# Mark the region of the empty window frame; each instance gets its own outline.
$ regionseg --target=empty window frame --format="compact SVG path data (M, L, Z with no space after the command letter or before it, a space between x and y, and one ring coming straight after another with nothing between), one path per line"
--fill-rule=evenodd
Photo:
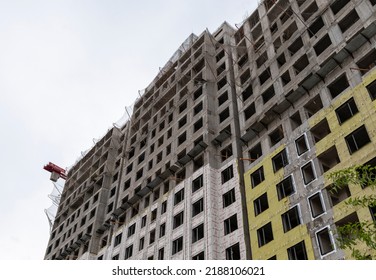
M155 221L157 217L157 209L154 209L151 213L151 222Z
M244 116L245 120L247 120L256 113L255 104L254 102L248 106L244 111Z
M320 231L319 230L316 234L318 245L319 243L320 254L323 256L333 251L334 249L334 244L328 226Z
M175 192L174 199L174 205L178 204L179 203L184 200L184 189L181 189L181 190L176 193Z
M186 133L187 132L183 132L178 138L178 146L185 142L187 138Z
M349 100L345 102L345 103L335 110L338 120L340 124L344 123L345 121L349 119L357 113L358 113L358 109L355 102L353 98L350 98Z
M326 188L330 203L332 207L338 204L343 201L347 198L351 196L351 193L349 188L348 185L344 185L339 188L334 187L331 185Z
M225 120L230 116L230 112L229 108L226 108L226 109L222 111L219 115L219 123L221 123Z
M141 222L141 228L145 227L146 225L147 220L147 216L146 215L142 217Z
M250 149L248 153L249 155L250 162L253 162L262 156L262 147L260 143L258 143L258 144L254 146L254 147Z
M325 25L323 21L321 16L320 16L312 23L308 29L309 36L312 37L318 33Z
M143 250L145 241L145 239L143 236L139 241L139 251Z
M193 131L194 133L198 131L199 129L203 127L203 118L200 118L199 120L194 123L193 127Z
M259 247L261 247L270 242L275 238L273 238L273 234L272 225L270 221L269 223L265 225L257 230L258 244Z
M250 175L252 187L253 188L255 187L265 180L264 174L264 170L262 165L260 168L255 171Z
M178 127L179 129L183 127L187 122L187 116L185 116L181 118L178 122Z
M344 73L328 86L329 91L333 99L339 95L346 89L349 87L348 79L347 78L346 74Z
M298 111L288 119L290 119L290 122L292 130L294 130L299 127L302 123L302 122L299 111Z
M193 202L192 209L192 217L196 216L197 215L202 212L203 212L204 208L204 201L202 197L201 199L200 199L194 203Z
M223 201L223 208L224 208L230 205L236 201L235 192L235 188L234 188L230 190L224 194L223 195L222 197Z
M230 234L231 233L238 229L237 214L235 214L225 220L224 221L224 235Z
M373 81L373 82L366 86L366 88L370 96L371 100L375 100L376 98L376 80Z
M253 92L252 85L250 85L242 92L241 96L242 94L242 101L245 102L249 97L253 95Z
M328 34L327 34L315 44L313 48L314 48L316 55L318 56L326 50L332 43L332 42Z
M325 211L321 194L320 192L319 192L308 198L309 206L310 204L311 213L313 218L316 218L324 213Z
M360 149L371 141L364 125L357 129L347 136L345 138L350 154L352 154Z
M273 146L278 143L278 142L284 138L284 135L282 126L279 126L273 131L269 134L269 138L270 140L271 146Z
M281 216L284 232L287 232L299 225L301 224L298 206L295 206L283 214Z
M338 24L339 28L341 29L342 33L344 33L360 19L360 18L358 14L354 8L353 10L346 15Z
M283 149L282 151L272 158L273 169L275 173L276 172L285 166L289 164L288 158L287 156L286 149Z
M239 243L237 243L227 248L226 249L226 260L240 260L240 248Z
M305 111L308 118L312 117L315 114L323 108L323 104L320 96L319 94L316 96L306 104L304 106Z
M149 238L149 244L151 244L155 242L155 237L156 233L155 229L154 229L150 231Z
M273 85L271 86L263 93L262 92L262 96L263 102L264 104L268 102L275 94L274 86Z
M173 255L181 251L182 251L183 247L183 238L182 236L172 241L172 255Z
M220 96L218 98L218 106L220 106L228 100L228 95L227 91L225 92Z
M232 164L231 166L228 167L221 172L221 176L222 184L226 183L228 181L234 177L233 168Z
M301 155L307 151L308 151L308 147L305 135L304 134L296 140L295 143L298 155L300 156Z
M337 150L335 145L329 148L329 149L322 153L317 157L319 162L322 169L321 171L324 173L328 171L340 162L340 161Z
M198 114L199 112L203 110L203 102L201 101L200 103L195 106L193 112L194 110L194 115Z
M193 180L192 185L192 193L196 192L198 190L203 187L203 175L200 175L199 177Z
M179 106L179 113L182 113L187 107L187 101L183 101L185 102L183 103Z
M222 162L227 160L227 159L233 155L232 144L230 144L230 145L226 147L222 150L221 151L221 160Z
M256 216L263 212L269 208L268 201L267 193L266 192L254 200L253 205L254 203L254 208L255 216Z
M308 259L307 256L306 248L304 240L287 249L288 257L289 260L306 260Z
M306 185L310 183L311 182L316 179L316 177L314 169L312 162L309 162L301 168L302 173L304 182Z
M173 229L177 228L178 227L183 224L184 220L184 211L181 212L177 214L173 217Z
M324 119L310 129L310 131L313 137L314 142L317 143L331 133L331 131L328 123L326 118L325 117Z
M192 243L194 243L198 241L204 237L204 224L200 224L200 225L194 228L193 227L192 234Z

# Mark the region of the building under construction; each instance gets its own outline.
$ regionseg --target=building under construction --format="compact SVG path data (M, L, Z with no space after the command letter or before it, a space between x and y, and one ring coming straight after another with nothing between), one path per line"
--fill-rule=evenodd
M233 27L225 22L214 32L205 31L198 36L191 34L136 101L130 119L122 127L114 126L69 170L44 259L335 259L350 258L350 253L340 250L336 243L336 227L352 221L373 220L376 208L350 208L345 204L346 198L374 192L371 188L349 185L336 194L329 191L331 187L326 174L349 166L368 163L376 166L376 28L376 0L264 0L242 25Z

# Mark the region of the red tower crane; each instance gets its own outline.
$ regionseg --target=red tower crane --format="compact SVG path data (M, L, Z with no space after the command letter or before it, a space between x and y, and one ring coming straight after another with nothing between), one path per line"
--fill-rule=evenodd
M60 178L64 179L65 180L67 179L67 175L65 169L62 168L50 162L48 164L44 166L44 169L52 173L51 174L50 181L51 179L54 183L55 182Z

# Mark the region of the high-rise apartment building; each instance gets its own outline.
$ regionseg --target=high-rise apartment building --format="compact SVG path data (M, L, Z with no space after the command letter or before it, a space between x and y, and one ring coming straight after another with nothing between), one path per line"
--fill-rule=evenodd
M325 174L357 164L376 164L376 69L376 0L265 0L238 29L224 23L213 34L206 31L199 36L191 35L135 103L132 116L123 127L114 127L81 159L69 171L45 256L46 259L334 259L350 258L350 254L336 247L336 226L352 221L373 219L376 209L352 209L344 204L346 198L375 192L369 188L351 185L334 194L330 192L330 183Z

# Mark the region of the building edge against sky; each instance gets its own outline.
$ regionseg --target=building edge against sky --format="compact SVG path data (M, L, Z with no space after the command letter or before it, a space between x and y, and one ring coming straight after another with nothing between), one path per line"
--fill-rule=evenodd
M373 219L376 209L353 209L344 204L348 197L372 193L372 189L359 186L348 186L335 195L329 192L330 184L325 176L329 172L358 164L376 164L376 102L376 39L376 0L371 0L265 0L242 25L234 28L224 22L214 33L205 31L198 36L191 34L135 103L132 116L122 127L114 126L69 170L44 259L337 259L350 258L350 253L339 249L335 243L336 227L352 221Z

